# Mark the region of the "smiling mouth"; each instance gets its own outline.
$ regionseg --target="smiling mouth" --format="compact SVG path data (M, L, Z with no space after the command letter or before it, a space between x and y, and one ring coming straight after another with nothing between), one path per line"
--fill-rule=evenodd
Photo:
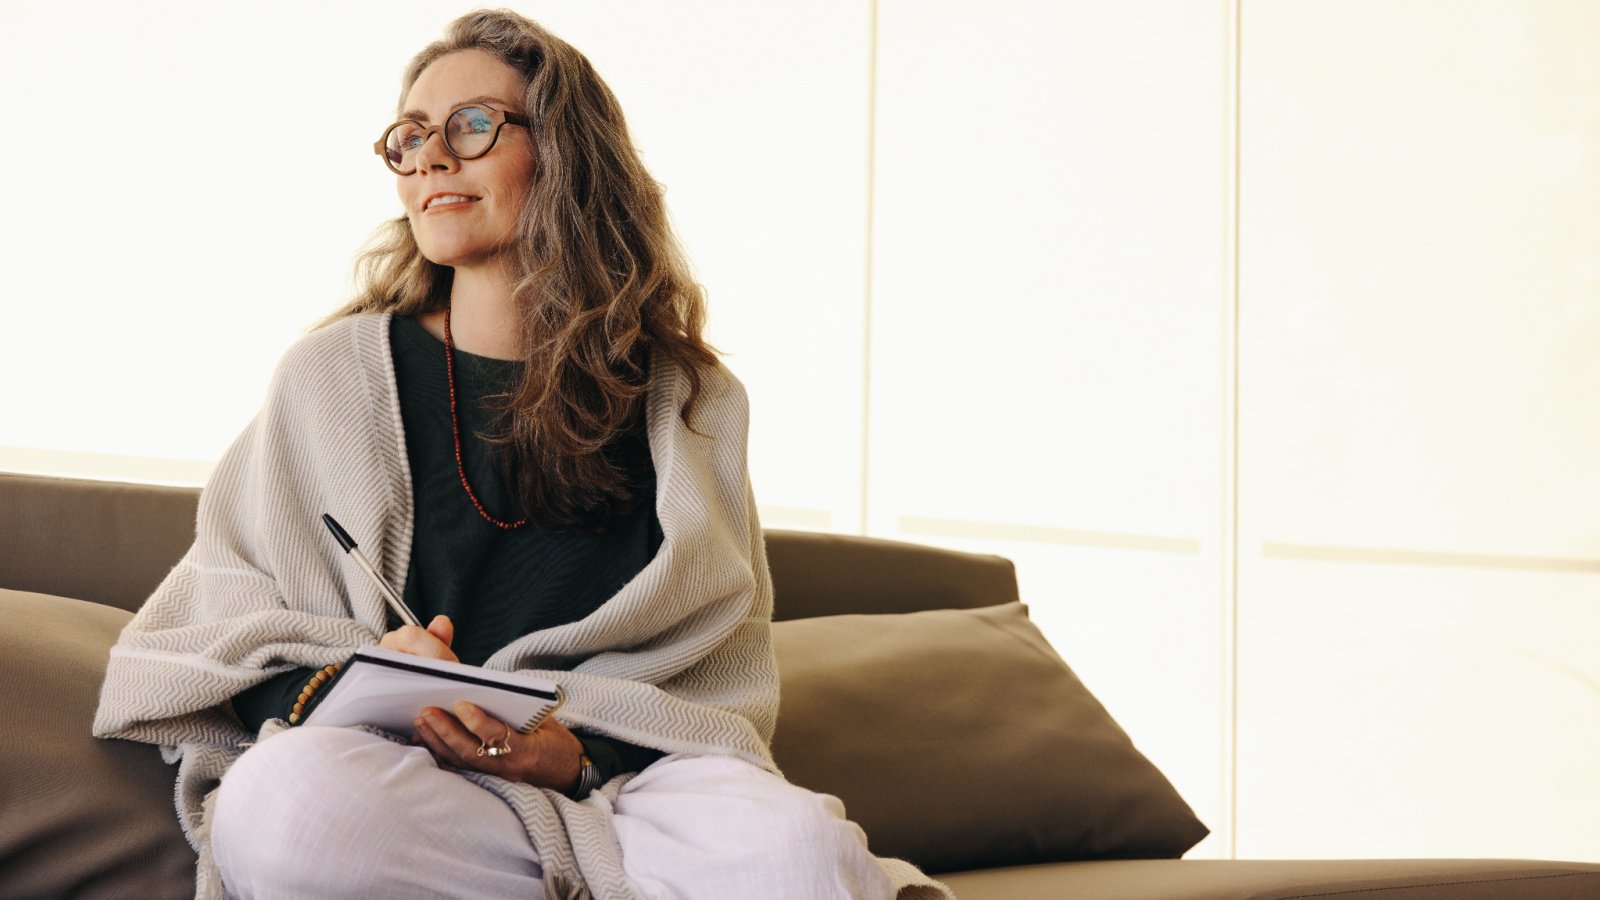
M481 198L466 195L444 194L427 199L423 208L425 212L437 206L452 205L461 205L479 201Z

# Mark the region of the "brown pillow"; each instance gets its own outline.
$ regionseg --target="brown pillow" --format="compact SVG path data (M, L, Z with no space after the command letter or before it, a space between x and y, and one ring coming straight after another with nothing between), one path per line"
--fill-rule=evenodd
M0 718L6 733L0 745L0 897L192 898L195 858L178 825L173 799L175 768L163 763L156 746L92 738L90 731L110 646L131 614L108 606L40 594L0 589Z
M1167 780L1142 754L1027 619L1025 605L1014 603L980 609L930 611L891 615L844 615L785 621L772 626L783 691L773 753L787 777L796 784L839 797L867 834L874 853L906 859L934 872L1070 859L1178 858L1209 832Z

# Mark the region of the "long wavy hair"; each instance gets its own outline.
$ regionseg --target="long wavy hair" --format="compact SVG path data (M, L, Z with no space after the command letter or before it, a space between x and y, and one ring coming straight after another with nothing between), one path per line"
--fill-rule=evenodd
M508 10L479 10L453 21L442 39L425 47L405 69L399 107L422 72L443 55L469 49L487 50L517 70L527 82L523 101L538 162L517 229L514 299L520 313L527 366L518 388L501 398L503 430L486 438L504 453L526 514L546 527L593 526L634 506L638 478L617 451L622 438L642 432L648 366L669 357L687 373L691 390L681 415L687 424L701 392L701 369L716 365L716 351L704 341L705 301L671 229L660 189L637 157L617 100L583 54L536 23ZM356 314L387 311L410 316L448 306L453 270L430 262L421 253L404 215L383 224L356 259L356 296L322 324Z

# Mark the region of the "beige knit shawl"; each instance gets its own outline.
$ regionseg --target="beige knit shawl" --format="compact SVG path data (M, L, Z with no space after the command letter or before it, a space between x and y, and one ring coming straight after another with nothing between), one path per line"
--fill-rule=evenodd
M232 716L229 698L281 671L342 661L360 647L375 644L386 629L386 606L377 589L328 535L319 517L333 513L391 584L404 583L413 533L410 478L388 338L388 315L348 318L301 339L283 358L263 408L222 458L200 498L196 542L127 626L113 647L94 725L95 735L160 744L167 761L180 763L175 796L183 829L199 854L197 897L219 897L222 889L208 849L206 807L223 774L255 738ZM746 469L747 404L743 388L724 368L709 371L690 431L679 416L689 390L686 375L663 358L652 368L646 425L658 482L657 511L665 539L653 560L611 599L580 621L524 635L495 654L484 666L559 680L569 697L559 717L564 723L664 751L729 755L776 772L769 748L777 713L777 675L770 638L772 589ZM547 897L639 897L623 871L606 804L578 804L557 793L469 771L463 775L502 798L521 818L541 857ZM906 863L884 859L884 868L909 895L949 896ZM625 777L601 789L613 801Z

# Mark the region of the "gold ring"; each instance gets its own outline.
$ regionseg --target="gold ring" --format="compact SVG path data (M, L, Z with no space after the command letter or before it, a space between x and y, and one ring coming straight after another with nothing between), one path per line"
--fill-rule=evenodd
M490 745L482 739L476 755L480 757L487 756L495 758L506 756L513 751L508 741L512 733L508 726L506 734L494 745Z

